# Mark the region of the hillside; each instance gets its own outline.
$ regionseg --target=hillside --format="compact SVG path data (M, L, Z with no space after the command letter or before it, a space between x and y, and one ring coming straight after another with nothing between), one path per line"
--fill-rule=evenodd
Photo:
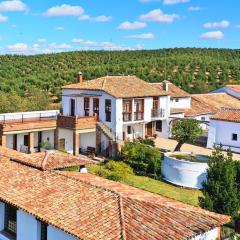
M95 51L81 52L75 52L30 56L9 56L11 55L0 56L0 91L5 92L15 91L19 95L23 97L26 92L33 87L47 91L54 95L60 97L60 87L65 84L76 81L74 76L77 72L82 71L86 79L92 79L99 76L124 74L129 75L135 75L147 81L154 82L158 82L167 79L180 86L185 90L192 93L198 93L208 91L229 83L240 83L240 54L240 50L212 49L194 49L189 48L185 49L172 49L154 50L136 51L114 52Z

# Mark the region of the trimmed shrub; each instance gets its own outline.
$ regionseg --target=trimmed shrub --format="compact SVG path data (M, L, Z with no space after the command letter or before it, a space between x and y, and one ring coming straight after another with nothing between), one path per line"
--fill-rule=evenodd
M154 147L155 147L155 143L154 140L149 138L143 139L140 138L138 141L143 144L148 145Z
M152 148L146 145L139 142L126 142L123 148L122 149L122 157L123 161L131 166L136 174L148 176L152 176L156 177L161 175L161 156L160 151L156 148Z

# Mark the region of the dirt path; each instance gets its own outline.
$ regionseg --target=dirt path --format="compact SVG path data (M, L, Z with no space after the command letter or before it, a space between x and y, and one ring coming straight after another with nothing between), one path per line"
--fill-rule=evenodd
M213 150L209 149L193 145L189 144L184 144L181 150L184 152L192 152L196 154L198 154L211 155L212 151ZM157 138L155 142L157 147L170 150L171 151L173 151L176 146L177 142L177 141L170 139ZM233 156L234 160L240 160L240 154L238 154L234 153Z

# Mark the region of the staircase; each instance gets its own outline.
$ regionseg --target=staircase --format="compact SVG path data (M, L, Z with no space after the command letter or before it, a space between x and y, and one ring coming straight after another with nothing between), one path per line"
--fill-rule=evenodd
M105 124L101 121L100 121L98 122L97 123L97 129L101 131L109 140L113 140L113 141L117 140L115 138L115 136L111 129Z

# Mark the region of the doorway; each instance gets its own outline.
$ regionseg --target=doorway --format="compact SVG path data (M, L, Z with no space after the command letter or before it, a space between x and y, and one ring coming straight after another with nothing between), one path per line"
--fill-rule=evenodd
M97 98L93 98L93 114L95 115L96 113L97 117L98 119L99 113L99 99Z
M150 137L154 136L153 135L153 122L151 122L147 124L146 127L146 135Z

